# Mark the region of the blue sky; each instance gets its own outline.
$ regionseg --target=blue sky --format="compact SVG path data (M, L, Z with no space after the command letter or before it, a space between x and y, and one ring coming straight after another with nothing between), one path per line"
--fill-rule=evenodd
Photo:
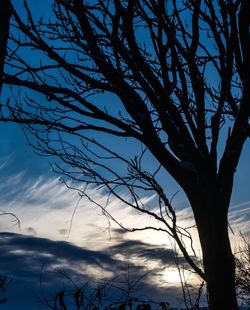
M37 156L28 145L20 126L12 124L0 124L0 170L1 174L0 193L0 210L13 213L20 219L21 229L16 225L11 216L1 215L0 220L1 266L0 274L6 274L11 280L7 288L7 292L1 295L10 298L4 309L15 309L16 305L22 303L22 307L26 309L42 309L42 305L37 303L37 299L41 297L40 280L41 273L44 281L43 286L48 297L65 285L70 288L69 282L62 275L63 270L80 285L91 279L95 284L102 278L111 279L118 274L126 279L128 272L128 266L133 277L138 278L146 274L141 281L139 294L146 294L158 299L166 298L172 303L181 304L180 284L175 282L173 275L166 271L174 269L174 263L171 243L166 235L151 232L131 234L123 232L113 222L109 230L109 222L98 208L83 198L77 206L79 196L77 192L68 189L60 182L59 177L52 172L49 163L57 159ZM232 237L233 247L237 248L237 238L239 230L249 235L249 210L250 202L249 179L250 170L249 151L250 145L246 144L241 161L236 174L229 221L236 234ZM109 207L117 219L129 224L139 225L147 223L149 219L141 215L137 215L125 207L120 201L112 200ZM181 222L185 227L193 224L192 216L186 200L180 191L174 200L174 204ZM50 1L29 1L33 7L35 14L40 14ZM91 188L91 196L98 201L103 201L106 197L102 191ZM170 196L180 189L174 181L167 182ZM133 152L131 144L126 143L126 151ZM195 246L199 254L199 244L194 233ZM16 9L20 9L20 1L15 0ZM152 202L151 197L144 197L145 201ZM190 275L190 282L194 281Z

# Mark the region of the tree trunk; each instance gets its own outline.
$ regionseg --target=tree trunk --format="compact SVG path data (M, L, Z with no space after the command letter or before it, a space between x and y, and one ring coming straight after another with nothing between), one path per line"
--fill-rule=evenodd
M217 188L212 191L204 191L199 193L199 197L196 196L191 202L193 209L200 240L203 256L203 262L208 292L209 310L234 310L238 309L235 288L235 266L234 257L232 253L228 232L228 223L227 216L229 200L226 196L227 193L219 193ZM231 192L228 193L230 197Z
M2 73L4 69L4 63L7 52L7 44L9 33L10 22L11 12L11 4L10 0L3 0L1 4L0 11L0 92L1 94L2 82Z

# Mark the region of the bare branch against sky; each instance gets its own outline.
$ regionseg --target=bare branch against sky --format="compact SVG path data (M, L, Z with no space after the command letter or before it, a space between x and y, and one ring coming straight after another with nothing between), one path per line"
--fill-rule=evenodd
M1 120L23 124L29 142L38 153L56 156L62 161L53 168L72 183L84 185L78 189L80 194L95 203L87 190L94 187L105 190L109 198L103 203L96 202L106 216L128 231L152 230L164 231L174 238L189 264L207 282L210 310L226 309L233 310L237 309L235 289L235 265L228 234L228 212L234 177L243 148L249 136L250 60L248 53L250 49L250 2L246 0L162 1L149 0L107 1L56 0L52 3L47 16L38 19L25 0L22 12L13 9L13 21L3 82L10 87L11 93L2 108ZM203 269L195 264L187 249L187 240L192 249L192 240L188 230L179 227L175 211L167 194L167 177L172 177L184 191L192 208L203 254ZM124 226L108 209L111 198L117 198L128 207L151 218L153 223L148 226ZM153 203L145 202L143 198L154 195Z

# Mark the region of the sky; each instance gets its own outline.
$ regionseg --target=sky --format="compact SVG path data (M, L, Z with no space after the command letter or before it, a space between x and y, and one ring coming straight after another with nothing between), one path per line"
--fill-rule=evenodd
M73 279L79 286L88 284L91 289L103 281L116 281L126 282L129 274L132 282L141 279L135 288L135 294L169 302L173 305L181 305L183 300L180 288L179 277L175 262L171 240L165 234L148 232L134 233L125 232L113 222L109 228L109 222L99 209L84 198L79 201L78 193L65 187L60 180L60 176L53 173L49 163L55 159L36 155L28 145L19 126L12 124L0 124L0 170L1 174L0 193L0 211L12 213L20 220L20 226L12 215L0 215L0 230L1 256L0 274L7 275L9 281L6 292L1 295L8 298L8 302L4 305L4 309L14 309L21 298L24 309L43 309L44 305L41 300L44 293L48 300L63 288L73 289L69 278ZM236 235L232 236L233 246L237 251L237 246L239 231L249 235L249 193L247 179L249 172L249 167L246 154L244 154L236 181L236 185L233 196L233 201L229 217L230 224ZM136 224L145 223L149 220L143 216L136 215L118 201L113 200L109 203L112 214L126 222ZM185 201L177 200L179 207L178 216L183 226L189 226L193 223L192 214ZM101 201L105 198L105 194L93 188L91 195L94 200ZM190 284L197 286L199 282L190 272L186 272L185 276ZM195 249L200 255L199 244L194 234ZM180 262L184 264L184 259L180 257Z
M183 303L179 276L176 266L173 243L166 234L153 232L128 233L106 218L100 209L84 198L80 199L77 191L68 189L60 180L60 176L52 172L50 162L55 162L55 158L39 156L28 146L20 126L13 124L0 124L0 213L0 242L1 246L0 259L0 275L6 275L9 280L6 292L0 292L0 298L8 298L8 302L2 308L7 310L14 309L21 303L23 309L44 309L43 296L48 300L63 288L73 290L75 282L78 286L87 286L90 290L99 284L106 285L113 283L119 286L135 283L134 292L137 297L167 301L175 306ZM250 145L246 144L236 175L229 217L230 225L235 234L231 234L233 250L237 250L239 232L249 236L250 201L249 180L250 167L249 154ZM112 199L109 204L109 209L116 218L126 224L133 223L134 225L147 224L150 220L143 215L135 214L118 200ZM173 201L181 224L185 227L193 225L192 213L184 196L180 192ZM93 200L101 202L107 198L103 191L91 188L90 193ZM201 282L190 273L186 271L185 276L189 284L197 285ZM46 1L32 1L37 13L44 9ZM169 193L173 194L180 189L174 182L170 183ZM198 257L200 252L197 236L194 231L194 244ZM119 289L112 288L111 292L119 296ZM144 197L145 202L153 201L153 197ZM180 256L178 261L185 265L184 259ZM20 1L14 1L18 9ZM19 223L11 214L18 218Z
M166 267L170 267L168 277L172 277L169 286L169 296L174 296L172 302L178 302L177 298L180 294L180 289L176 283L179 279L173 271L175 263L173 253L169 246L168 237L149 234L128 234L112 223L111 230L107 220L99 209L90 204L87 200L82 199L78 205L76 212L72 221L72 216L79 199L77 192L68 189L60 182L59 177L51 173L47 158L36 156L27 145L17 125L1 125L1 155L0 167L1 173L0 196L0 210L4 212L10 212L16 215L20 221L20 228L12 216L4 215L0 216L1 269L0 273L8 276L11 280L7 287L7 291L3 295L9 299L4 309L13 309L16 302L22 297L22 305L27 309L34 309L34 304L38 309L37 299L41 298L40 279L41 273L45 279L44 287L48 292L48 296L52 295L54 291L59 290L67 283L67 279L63 279L62 270L75 280L79 286L85 283L92 277L98 282L102 279L112 279L119 274L123 282L128 277L128 270L135 279L144 276L140 284L146 294L159 298L165 298L166 274ZM116 214L130 221L134 219L134 215L117 201L113 201L111 208L116 210ZM92 197L100 202L103 198L102 194L93 189ZM137 221L143 221L141 216Z

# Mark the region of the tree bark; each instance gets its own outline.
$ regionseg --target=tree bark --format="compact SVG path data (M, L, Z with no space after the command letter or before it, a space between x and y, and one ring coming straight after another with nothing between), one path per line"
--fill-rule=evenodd
M191 197L191 205L192 205L200 240L203 257L203 263L207 286L209 307L210 310L220 310L224 309L229 310L238 310L235 287L235 263L231 248L228 231L228 222L227 217L229 201L228 196L231 196L231 191L222 193L216 186L211 190L200 190L198 195Z

